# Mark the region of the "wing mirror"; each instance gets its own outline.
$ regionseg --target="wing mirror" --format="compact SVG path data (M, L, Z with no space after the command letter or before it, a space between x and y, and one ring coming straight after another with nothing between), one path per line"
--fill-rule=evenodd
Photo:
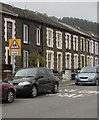
M45 77L42 75L37 77L39 78L38 79Z

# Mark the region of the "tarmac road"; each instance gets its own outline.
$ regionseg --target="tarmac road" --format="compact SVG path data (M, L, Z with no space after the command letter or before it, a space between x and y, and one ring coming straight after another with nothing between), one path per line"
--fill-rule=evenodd
M70 86L68 82L68 86L67 84L61 84L60 87L59 93L55 94L48 93L46 94L41 95L36 98L16 98L14 102L10 104L4 103L3 102L2 114L3 112L2 117L5 118L97 118L97 97L98 93L97 88L96 86L77 86L73 84L70 83Z

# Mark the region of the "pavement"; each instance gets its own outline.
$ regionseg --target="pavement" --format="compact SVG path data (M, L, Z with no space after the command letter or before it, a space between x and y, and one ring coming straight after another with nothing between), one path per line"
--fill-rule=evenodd
M60 86L63 85L74 85L75 84L75 80L60 80L59 82Z

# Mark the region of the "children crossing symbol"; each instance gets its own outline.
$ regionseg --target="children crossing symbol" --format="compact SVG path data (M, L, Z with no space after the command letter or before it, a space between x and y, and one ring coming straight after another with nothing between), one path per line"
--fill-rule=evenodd
M10 48L11 49L20 49L20 48L16 40L14 40L11 45Z

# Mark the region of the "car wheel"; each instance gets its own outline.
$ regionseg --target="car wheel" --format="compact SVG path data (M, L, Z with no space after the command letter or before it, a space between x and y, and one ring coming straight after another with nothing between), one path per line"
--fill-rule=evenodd
M31 94L34 99L38 94L38 91L36 86L34 84L32 87L32 93Z
M55 83L53 87L52 93L55 94L53 93L58 93L59 89L59 87L57 83Z
M95 84L96 84L97 87L99 85L99 81L97 79Z
M8 90L6 100L6 102L11 103L14 101L14 92L12 90Z

